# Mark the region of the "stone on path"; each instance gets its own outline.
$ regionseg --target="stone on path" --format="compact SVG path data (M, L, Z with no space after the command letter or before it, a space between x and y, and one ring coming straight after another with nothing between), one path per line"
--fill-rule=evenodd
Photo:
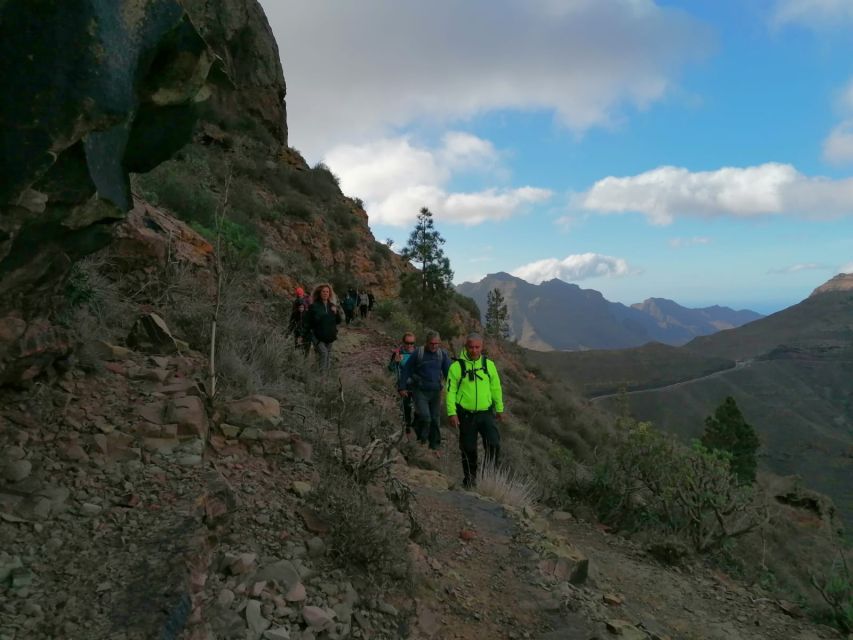
M609 632L620 637L620 639L629 640L646 640L647 636L644 632L632 624L626 621L617 619L606 620L606 627Z
M32 470L32 463L28 460L15 460L9 463L8 463L4 471L5 478L11 482L19 482L27 478L30 474Z
M313 606L305 606L302 611L304 620L312 629L321 630L325 629L333 624L333 617L327 612L319 607Z
M299 572L294 564L288 560L280 560L276 562L262 567L256 576L257 580L275 581L287 592L300 582L300 576Z
M261 601L250 598L247 603L245 611L246 620L250 631L255 638L259 638L263 632L267 630L271 625L270 621L263 617L261 610Z

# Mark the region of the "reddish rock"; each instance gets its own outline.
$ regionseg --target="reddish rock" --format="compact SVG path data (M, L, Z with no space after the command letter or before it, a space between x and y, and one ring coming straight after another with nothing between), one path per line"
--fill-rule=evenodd
M308 507L302 507L297 511L302 518L306 528L311 532L321 535L327 534L330 529L330 524L326 521L318 514L313 510Z
M225 408L228 422L239 426L256 427L268 429L277 427L281 421L279 401L274 398L261 395L254 395L229 403Z
M297 459L308 462L310 462L313 456L313 447L310 443L303 440L297 435L294 435L291 444L293 452Z
M166 422L177 424L179 435L188 435L206 437L208 430L208 421L204 405L200 397L194 396L187 396L173 399L167 403L164 417Z

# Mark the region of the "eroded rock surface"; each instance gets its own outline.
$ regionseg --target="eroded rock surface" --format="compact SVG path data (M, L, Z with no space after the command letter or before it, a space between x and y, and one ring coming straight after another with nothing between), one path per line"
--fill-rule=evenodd
M68 353L67 339L47 318L74 261L108 244L114 223L134 206L128 174L148 171L170 157L191 139L198 118L218 114L253 121L266 129L272 145L286 144L287 132L283 103L285 88L276 42L257 0L84 0L74 3L35 3L24 0L0 2L0 216L0 384L25 382Z

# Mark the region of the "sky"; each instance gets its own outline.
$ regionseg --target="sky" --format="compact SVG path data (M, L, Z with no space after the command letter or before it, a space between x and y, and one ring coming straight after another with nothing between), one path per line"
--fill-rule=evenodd
M401 249L422 206L432 211L458 284L503 270L535 283L555 278L600 291L610 300L631 304L652 297L668 298L691 308L718 304L770 313L794 304L838 272L853 272L853 0L358 0L261 0L279 45L286 82L289 141L312 164L325 162L339 178L345 194L363 199L374 236Z

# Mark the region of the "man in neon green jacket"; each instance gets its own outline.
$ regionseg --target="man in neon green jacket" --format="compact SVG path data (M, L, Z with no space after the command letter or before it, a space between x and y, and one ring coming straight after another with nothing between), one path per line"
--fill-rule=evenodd
M500 434L494 420L502 421L504 409L500 379L494 362L482 355L483 337L473 332L466 339L465 347L457 360L451 364L447 377L446 407L451 427L458 427L464 479L463 486L470 489L477 481L477 441L478 433L483 439L486 462L497 465L500 451Z

